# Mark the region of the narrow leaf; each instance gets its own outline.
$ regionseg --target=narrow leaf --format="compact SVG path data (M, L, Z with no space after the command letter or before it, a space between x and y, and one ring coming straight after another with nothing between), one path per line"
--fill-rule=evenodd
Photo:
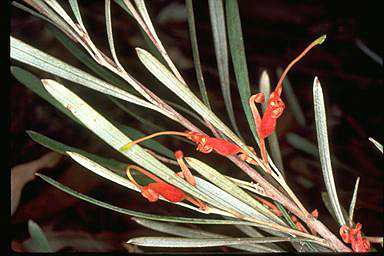
M83 166L87 169L98 175L115 183L133 190L139 191L139 189L127 179L122 177L122 176L116 174L93 161L85 157L78 153L74 152L67 151L66 154L67 154L78 163Z
M284 232L289 232L293 234L299 234L293 230L289 230L285 228L276 226L270 223L252 222L233 220L209 219L188 218L184 217L167 216L163 216L139 212L126 209L115 206L109 204L95 199L73 190L70 188L42 174L37 173L35 174L41 178L48 183L65 192L75 197L88 202L110 210L135 217L143 218L152 220L172 222L179 223L202 224L220 224L233 225L237 224L244 225L248 225L257 227L261 227L269 229L284 229ZM317 238L307 234L303 233L298 233L304 237L313 238L312 242L317 242L320 244L325 245L323 239Z
M194 64L197 80L199 86L202 99L205 105L210 109L211 109L209 102L209 100L203 76L202 71L199 54L196 32L195 22L193 8L193 4L192 0L186 0L186 6L188 18L188 23L190 35L192 49Z
M360 177L358 177L356 181L356 182L352 198L350 205L349 212L349 226L352 227L353 225L353 219L355 206L356 204L357 194L359 183Z
M319 152L321 165L326 188L330 198L332 206L336 216L338 222L340 226L347 224L342 213L336 190L335 182L334 181L329 150L326 117L325 107L322 89L317 77L315 77L314 82L313 88L314 106L316 126L318 144L319 146Z
M27 131L27 133L31 139L40 144L52 150L61 154L66 154L67 151L75 152L81 154L86 157L99 164L106 168L113 170L125 170L127 166L126 164L112 159L101 157L97 155L72 147L68 146L64 144L47 137L39 133L32 131Z
M37 223L36 224L33 220L29 219L28 222L28 230L35 248L37 250L34 252L53 252L52 248L49 243L44 233Z
M288 142L290 144L297 149L298 149L305 152L306 153L316 157L319 157L319 153L318 150L314 144L309 141L305 138L297 134L293 133L287 133L286 138L286 139Z
M330 198L327 192L322 192L321 194L322 200L329 213L330 213L334 220L337 221L337 219L332 206ZM344 218L345 219L349 218L348 217L348 213L344 207L341 208Z
M77 0L69 0L69 3L73 13L74 14L78 24L80 24L83 28L84 26L84 24L83 24L81 15Z
M106 119L75 94L62 85L52 80L47 79L42 81L44 86L50 94L77 117L84 125L117 151L118 151L126 144L132 141ZM219 208L223 208L220 202L213 201L212 199L175 174L172 170L151 155L138 145L134 145L130 150L120 151L122 153L127 157L141 166L167 182L181 189L187 193Z
M373 60L381 66L383 66L383 59L380 55L373 51L369 48L366 45L366 44L359 39L355 39L355 43L357 47Z
M183 237L194 238L231 238L228 236L218 234L192 228L182 227L178 225L167 223L160 222L138 218L132 218L135 222L147 228L161 232L169 234ZM243 245L231 245L229 246L238 249L253 252L284 252L277 247L272 249L267 246L263 245L251 244L247 244ZM245 227L249 226L240 225L238 226Z
M241 139L234 134L224 123L197 98L189 88L180 85L180 81L163 65L149 53L142 49L136 48L137 53L141 61L152 74L156 77L167 87L187 104L190 106L205 119L209 121L213 126L219 130L230 139L244 149L247 154L262 164L254 153L250 151L248 147L243 143Z
M237 85L242 104L243 109L245 113L249 126L254 137L258 144L258 136L256 131L256 127L251 111L249 104L249 99L251 95L251 91L250 86L245 52L242 32L241 23L238 5L237 0L226 0L226 17L228 34L228 38L232 60L236 78Z
M136 237L138 238L133 238L126 242L128 243L140 246L159 247L182 248L199 248L206 247L223 246L234 245L260 243L287 242L291 242L295 241L298 242L303 241L307 241L310 239L288 238L273 237L253 238L201 238L197 239L191 238L160 237Z
M158 131L165 130L164 128L150 121L143 117L148 115L144 115L139 112L135 111L137 110L131 107L127 107L126 104L121 103L120 101L112 97L107 96L114 104L126 113L133 117L145 126L145 129L151 133Z
M230 209L232 214L237 215L241 214L240 219L243 216L252 218L254 220L260 221L265 223L268 222L272 222L268 218L260 213L257 209L253 208L247 204L238 199L229 193L223 190L217 186L205 180L195 176L196 180L196 187L200 190L204 191L208 195L214 199L214 200L219 201L228 209Z
M317 158L319 158L319 152L315 145L311 142L305 138L301 136L294 133L287 133L286 138L287 142L297 149L304 151L304 152L313 156ZM338 167L342 168L354 175L359 175L359 172L353 169L340 161L334 156L331 157L332 163L333 163Z
M292 111L293 115L300 126L305 127L306 123L306 120L303 111L295 94L290 82L286 76L283 82L283 88L285 97L287 101L287 103ZM276 73L279 78L280 77L283 71L279 66L276 70Z
M110 0L105 0L105 17L106 27L108 42L112 56L112 57L114 61L121 70L123 70L123 68L120 63L117 57L115 49L113 35L112 28L111 11Z
M214 42L214 46L221 88L223 95L225 106L232 126L236 132L236 133L240 138L240 133L237 126L231 97L229 75L228 51L226 34L225 21L223 2L222 0L208 0L210 15L211 25Z
M152 41L159 50L162 55L162 56L169 66L173 73L181 83L183 86L187 86L184 80L169 56L157 35L156 31L154 28L146 8L145 2L142 0L135 0L136 5L139 12L142 17L143 23L141 20L138 15L134 15L135 18L140 25L147 34ZM133 8L130 3L130 9L133 14L135 12ZM125 1L126 5L128 1Z
M254 208L261 213L269 219L259 219L265 221L267 220L276 222L284 225L284 222L279 219L276 215L271 212L255 199L245 192L231 181L219 172L203 162L191 157L186 157L185 159L192 168L197 171L203 176L216 185L220 188L229 193L238 199Z
M46 72L53 74L68 80L95 90L121 99L145 107L158 111L162 113L163 111L157 107L127 92L109 84L95 77L58 59L24 43L17 39L11 37L11 58L43 70Z
M11 66L11 72L14 77L21 83L38 95L45 100L51 104L62 112L75 121L81 124L77 118L68 110L65 108L47 92L44 88L40 79L30 72L26 70L16 66Z
M47 27L48 30L73 56L85 65L96 74L100 77L106 81L110 82L115 85L126 90L130 93L136 95L137 93L133 88L129 87L123 79L115 74L106 69L99 64L87 53L79 47L79 45L74 42L67 36L61 31L54 26L48 24Z
M263 226L261 227L271 228L259 223L255 223L251 222L234 220L210 219L189 218L185 217L168 216L164 216L158 215L139 212L126 209L122 208L106 203L83 194L73 190L70 188L40 173L36 173L35 175L41 178L48 183L62 191L70 195L93 204L113 211L132 216L151 220L171 222L178 223L201 224L222 225L232 225L236 224L245 225L249 225L258 227Z
M383 154L383 145L371 137L367 138L374 144L379 151Z

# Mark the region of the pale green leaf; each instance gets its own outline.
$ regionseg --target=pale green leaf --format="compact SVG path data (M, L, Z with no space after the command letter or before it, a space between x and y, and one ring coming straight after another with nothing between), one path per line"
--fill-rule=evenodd
M11 37L11 58L35 67L73 82L87 87L105 94L113 96L132 103L158 111L162 113L163 111L157 107L127 92L105 82L93 76L58 59L24 43L17 39Z
M379 151L383 154L383 145L371 137L367 138L372 142Z
M192 228L182 227L178 225L167 223L159 222L135 217L131 219L139 224L150 229L169 234L183 237L194 238L231 238L228 236L218 234ZM271 249L268 245L246 244L244 245L230 245L230 247L246 251L255 252L282 252L284 251L278 248L279 247ZM250 226L237 225L243 227L248 227Z
M249 150L247 146L243 143L241 139L234 134L225 124L196 97L190 89L182 85L180 81L163 65L148 52L140 48L136 48L137 53L139 57L142 62L153 75L159 79L159 80L188 105L192 107L197 113L212 124L216 128L219 130L230 139L241 147L250 156L260 162L260 166L262 164L254 153Z
M310 239L289 238L273 237L251 238L186 238L164 237L138 237L130 239L127 243L136 245L140 246L159 247L182 248L197 248L208 247L221 246L238 245L251 244L262 243L285 242L298 242L307 241Z
M34 250L37 250L33 252L41 252L39 253L46 252L53 252L52 248L49 243L49 242L44 233L37 223L36 224L33 220L29 219L28 222L28 230L31 237L32 242Z
M127 166L126 164L112 159L101 157L91 153L72 147L68 146L64 144L47 137L39 133L32 131L27 131L27 133L31 139L40 144L54 151L65 155L67 151L76 152L85 156L95 162L109 169L117 171L118 170L125 170Z
M360 177L358 177L356 181L354 190L352 198L350 205L349 212L349 226L352 227L353 225L353 220L355 205L356 205L357 193L358 190Z
M211 25L212 31L217 64L221 88L223 96L226 109L232 126L236 132L240 138L240 133L237 126L234 112L230 90L229 70L228 53L225 22L224 9L222 0L208 0L210 16Z
M322 89L317 77L315 77L313 87L314 107L316 127L317 138L318 142L320 159L324 179L326 188L330 198L332 207L336 216L339 225L342 226L346 224L346 222L342 213L336 190L335 182L334 181L330 155L328 143L328 138L325 107Z
M69 111L65 108L48 93L44 88L42 84L40 79L30 72L26 70L16 66L11 66L11 72L14 77L21 83L38 95L42 98L47 101L62 112L75 121L81 124L77 118Z
M66 154L68 155L78 163L87 169L100 176L113 182L125 187L136 191L140 191L138 188L127 179L111 171L106 168L87 158L78 153L74 152L67 151Z
M189 218L183 217L167 216L163 216L139 212L126 209L115 206L109 204L87 196L74 190L40 173L34 174L38 176L45 181L66 193L67 193L75 197L99 206L105 208L109 209L113 211L125 214L135 217L143 218L152 220L172 222L179 223L202 224L212 224L233 225L237 224L242 225L248 225L257 227L261 227L269 229L275 229L279 228L268 223L242 221L232 220L208 219ZM321 239L316 239L317 242L321 243L324 241ZM296 233L292 230L290 230L291 233ZM304 233L303 237L307 237Z
M111 10L111 6L110 0L105 0L105 14L106 30L107 34L108 42L112 56L112 57L114 61L118 66L122 71L123 69L119 61L118 60L115 49L113 35L112 29Z
M292 111L294 117L300 126L305 127L306 125L306 120L302 109L297 98L289 80L287 76L283 81L283 89L286 100L289 107ZM279 78L281 76L283 71L279 66L276 70L276 73Z
M83 28L84 26L81 15L77 0L69 0L69 3L73 13L74 14L78 24L80 24Z
M62 191L70 195L93 204L113 211L132 216L151 220L171 222L178 223L203 224L220 225L232 225L236 224L243 225L249 225L259 227L271 228L269 226L258 223L249 222L245 221L232 220L212 219L205 219L193 218L170 216L164 216L158 215L139 212L126 209L109 204L93 198L73 190L70 188L40 173L36 173L35 175L38 176L48 183Z
M258 218L263 221L273 221L280 224L284 224L284 222L279 219L276 215L271 212L255 199L251 196L245 192L231 181L219 172L203 162L197 159L189 157L186 157L185 159L189 165L203 176L220 188L233 196L238 199L252 207L264 215L269 218L262 218L259 213L256 218Z
M154 28L150 18L144 1L142 0L134 0L141 16L140 18L138 14L136 16L134 13L136 12L133 7L134 6L128 6L126 7L131 7L130 10L137 21L142 27L145 32L153 42L158 49L164 59L172 71L173 73L181 83L183 86L187 86L184 80L169 56L157 35L156 31ZM127 4L127 2L124 3Z
M322 200L324 204L328 211L335 221L337 221L337 219L332 206L330 198L327 192L322 192L321 194ZM344 207L341 207L342 212L345 219L349 218L348 217L348 213Z
M73 56L85 65L91 70L98 76L102 78L106 81L110 82L120 88L122 88L132 94L136 95L137 93L133 88L129 87L125 81L120 77L106 69L99 64L87 53L82 50L79 45L74 42L65 35L65 34L55 27L49 24L48 23L47 29Z
M52 80L43 80L43 84L49 93L64 106L72 112L84 125L117 151L132 140L125 135L101 115L75 94L62 85ZM172 170L155 158L138 145L135 145L128 150L120 151L120 152L133 161L147 170L153 173L165 181L181 189L187 193L219 208L223 208L222 204L213 200L201 191L198 190L186 181L175 174Z

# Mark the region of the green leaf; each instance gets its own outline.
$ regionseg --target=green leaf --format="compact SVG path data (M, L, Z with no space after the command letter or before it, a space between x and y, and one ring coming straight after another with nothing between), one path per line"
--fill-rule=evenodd
M283 88L286 100L289 107L292 111L294 117L300 126L305 127L306 125L306 120L302 109L296 96L289 80L287 75L283 81ZM276 70L276 73L279 78L281 76L283 71L279 66Z
M93 161L85 157L78 153L74 152L67 151L66 154L68 155L78 163L89 170L98 175L113 182L133 190L140 191L138 188L127 179L121 176L114 173Z
M330 213L334 220L337 221L337 218L334 212L331 202L330 198L327 192L322 192L321 194L322 200L329 213ZM342 212L345 219L349 218L348 217L348 212L343 208L345 207L341 207Z
M299 252L317 252L319 251L315 248L313 246L310 242L303 242L302 244L292 243L292 244L298 251ZM275 204L277 207L282 213L284 218L290 227L294 229L297 229L296 225L294 223L289 215L287 211L280 203L276 202Z
M253 226L260 227L260 226L269 228L269 227L258 223L254 223L245 221L230 220L214 219L205 219L193 218L170 216L164 216L158 215L139 212L126 209L109 204L93 198L73 190L70 188L40 173L36 173L35 175L41 178L48 183L62 191L70 195L93 204L113 211L132 216L152 220L179 223L199 224L230 225L238 224L241 225L249 225Z
M148 52L140 48L136 48L137 53L141 61L152 74L158 79L167 87L180 98L188 105L192 107L198 114L208 121L216 128L244 150L249 156L261 163L258 164L263 165L254 153L250 151L246 144L238 137L211 111L196 97L190 89L182 85L180 81L163 65Z
M140 15L137 14L136 11L131 4L127 5L129 2L124 2L130 10L132 12L133 16L157 48L165 61L179 81L185 86L187 85L184 80L169 56L157 35L156 31L154 28L146 8L145 2L142 0L134 0Z
M108 42L112 56L112 57L114 61L121 70L123 70L123 68L118 60L115 49L113 37L112 26L111 15L110 0L105 0L105 17L106 27Z
M31 238L35 252L54 252L47 239L44 233L37 223L36 224L33 220L29 219L28 222L28 230L31 237Z
M231 97L230 88L229 71L228 54L227 43L223 2L222 0L208 0L209 7L211 24L213 34L214 44L215 51L220 82L226 109L231 123L238 136L241 137L237 126Z
M43 135L39 133L32 131L27 131L27 133L31 138L31 139L40 144L54 151L65 155L67 151L74 152L81 154L85 156L95 162L109 169L114 170L126 170L127 164L112 159L101 157L96 155L64 144Z
M132 103L158 111L162 113L163 111L157 107L133 95L91 75L54 57L26 44L19 40L11 37L11 58L43 70L44 71L58 76L73 82L87 87L105 94L113 96Z
M349 212L349 226L352 227L353 225L353 219L355 206L356 204L357 194L359 183L360 177L358 177L356 181L354 190L352 198L350 205Z
M45 79L47 80L43 80L43 84L49 93L64 106L69 110L89 129L112 147L145 169L154 174L168 183L177 187L194 197L198 198L220 209L224 209L221 203L213 200L201 191L198 190L193 186L177 175L165 165L151 155L138 145L135 145L128 150L120 151L123 146L132 141L105 118L97 112L90 106L75 94L62 85L52 80Z
M80 199L110 210L121 213L129 215L134 217L138 217L152 220L172 222L179 223L202 224L211 224L242 225L248 225L257 227L261 227L269 229L275 229L279 228L268 223L252 222L232 220L208 219L189 218L183 217L167 216L163 216L139 212L126 209L115 206L109 204L95 199L73 190L66 186L40 173L34 174L38 176L45 181L66 193ZM324 245L322 239L316 239L316 243L317 242ZM290 232L295 233L292 229ZM315 239L310 241L315 242Z
M145 129L151 133L163 130L165 130L164 128L150 121L143 117L144 116L146 116L136 111L136 108L129 107L125 106L127 105L120 102L120 101L112 97L108 96L107 97L108 99L112 101L115 105L126 113L133 117L145 126L144 130Z
M160 222L144 219L134 217L132 220L141 225L147 228L161 232L177 236L192 238L231 238L228 236L218 234L200 230L193 228L182 227L178 225L167 223ZM278 247L272 249L265 245L249 244L243 245L230 245L229 247L246 251L255 252L283 252ZM238 225L244 227L248 227L250 226Z
M84 24L83 24L81 15L77 0L69 0L69 3L73 13L74 14L78 24L80 24L83 28L84 26Z
M346 224L346 222L342 213L336 190L335 182L334 181L329 150L326 117L325 107L322 89L317 77L315 77L314 82L313 88L314 106L316 127L319 150L320 160L324 179L327 191L331 200L331 204L337 219L339 225L342 226Z
M106 81L108 81L120 88L122 88L132 94L137 95L137 93L134 89L127 85L125 81L115 74L106 69L99 64L87 53L80 48L78 44L75 43L70 39L62 32L52 25L48 24L47 27L48 31L69 51L72 55L100 77Z
M310 240L308 239L303 239L287 237L288 238L274 237L250 238L186 238L164 237L139 237L130 239L127 243L136 245L140 246L159 247L182 248L196 248L209 247L220 246L237 245L241 245L253 243L262 243L285 242L301 242Z
M255 199L251 196L245 192L230 180L223 175L219 172L203 162L191 157L186 157L185 159L189 165L203 176L223 190L227 192L236 198L247 204L268 218L261 218L264 216L260 216L260 214L256 217L262 221L272 221L284 225L284 222L271 212Z
M306 153L316 157L317 158L319 158L319 152L315 145L311 142L305 138L298 135L294 133L287 133L286 138L287 142L297 149L304 151ZM332 156L331 159L335 166L342 168L347 171L354 175L359 175L359 172L353 169L340 161L334 156Z
M367 138L372 142L379 151L383 154L383 145L371 137Z
M197 81L199 86L202 99L205 105L210 109L211 109L207 92L203 76L202 71L199 54L197 39L196 32L194 15L193 8L193 4L192 0L186 0L186 6L188 18L188 23L190 35L192 49L194 64L196 75Z
M65 108L47 92L44 88L40 79L30 72L26 70L16 66L11 66L11 72L14 77L21 83L48 102L58 109L72 119L80 124L82 123L70 112L70 111Z
M238 7L237 0L226 0L226 16L228 33L228 37L231 55L236 78L238 89L242 104L249 126L254 137L258 144L258 135L257 135L255 122L253 118L249 104L249 99L251 95L251 91L250 86L244 46L243 39L240 16Z

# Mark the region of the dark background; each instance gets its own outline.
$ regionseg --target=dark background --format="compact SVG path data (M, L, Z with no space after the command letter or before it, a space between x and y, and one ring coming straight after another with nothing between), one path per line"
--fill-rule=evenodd
M319 209L321 220L337 234L337 225L330 217L321 200L320 191L325 190L318 160L307 154L292 147L285 139L287 132L294 132L316 143L313 109L312 86L314 76L318 76L323 88L326 104L330 145L333 154L341 161L353 169L354 174L342 168L334 168L339 197L343 206L348 209L356 178L361 177L354 220L363 224L363 233L372 236L383 236L382 156L366 138L372 137L382 142L383 121L382 108L383 87L382 68L356 46L355 41L359 39L381 56L383 51L382 26L378 5L373 1L240 1L239 3L248 68L253 93L257 92L257 85L262 70L268 70L273 86L278 80L275 73L276 67L284 67L312 41L323 34L328 34L325 43L315 48L289 72L289 78L306 118L307 124L304 128L297 124L289 108L285 110L277 129L288 182L308 209ZM103 241L111 246L104 250L124 251L122 243L132 237L151 234L162 235L137 225L128 217L77 200L57 190L37 178L24 188L19 208L11 218L11 239L19 243L28 237L26 225L28 219L32 219L44 227L49 227L58 232L68 232L75 237L85 234L97 241ZM31 140L25 131L34 130L68 145L76 147L101 155L113 157L125 161L90 132L76 124L21 84L11 76L10 104L11 116L10 130L11 150L11 167L31 161L49 151ZM90 173L68 159L63 159L57 167L41 171L73 189L110 203L131 209L167 215L190 216L196 213L162 202L151 204L133 192L125 190ZM120 7L113 3L112 8L115 42L120 61L127 70L152 90L165 97L174 98L147 73L135 54L134 46L145 47L137 25ZM160 38L191 88L198 93L198 88L193 67L181 68L181 61L192 62L192 56L187 21L156 22L159 13L170 3L183 3L183 1L151 1L147 6ZM203 1L194 1L196 28L202 65L211 104L220 118L228 123L219 84L207 3ZM83 67L45 28L45 22L11 6L11 35L78 67ZM104 21L104 3L100 1L81 1L80 5L85 24L95 44L109 54ZM127 123L139 129L143 127L98 93L72 86L81 95L86 95L91 105L119 121ZM237 114L236 118L248 142L253 141L243 114ZM159 139L175 151L181 147L190 154L194 153L193 147L181 145L168 139ZM235 234L231 227L198 227L203 229L226 234ZM235 113L243 112L236 89L233 83L232 89ZM153 120L174 129L182 129L161 117L153 115ZM83 247L69 244L62 250L81 251ZM303 177L311 182L311 187L305 187L300 181ZM29 69L42 78L50 76L34 69ZM243 174L234 173L233 167L229 175L245 178ZM223 161L222 166L234 167L229 162ZM143 251L164 251L155 247ZM214 247L211 251L226 250ZM215 156L217 162L221 157Z

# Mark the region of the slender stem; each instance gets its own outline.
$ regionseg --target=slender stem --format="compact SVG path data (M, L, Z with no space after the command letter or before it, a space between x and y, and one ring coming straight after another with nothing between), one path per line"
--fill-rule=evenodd
M131 165L130 164L126 170L126 172L127 176L132 183L138 188L141 190L142 188L142 186L138 184L132 176L130 172L130 170L133 166Z
M131 175L130 170L132 169L140 171L141 173L158 183L165 183L165 182L153 174L151 173L139 166L133 165L129 165L126 172L128 177L131 181L133 183L139 188L143 187L139 185L134 179Z
M190 135L184 132L170 131L163 131L161 132L157 132L152 134L138 139L130 142L120 148L121 151L123 151L127 150L135 144L137 144L144 141L158 136L165 135L177 135L187 137Z
M282 83L285 77L292 66L296 63L310 50L315 46L320 44L323 43L326 38L326 35L323 35L314 41L308 46L305 48L303 52L290 63L289 64L284 71L281 76L279 80L275 89L275 92L277 92L279 96L280 95L282 90Z

